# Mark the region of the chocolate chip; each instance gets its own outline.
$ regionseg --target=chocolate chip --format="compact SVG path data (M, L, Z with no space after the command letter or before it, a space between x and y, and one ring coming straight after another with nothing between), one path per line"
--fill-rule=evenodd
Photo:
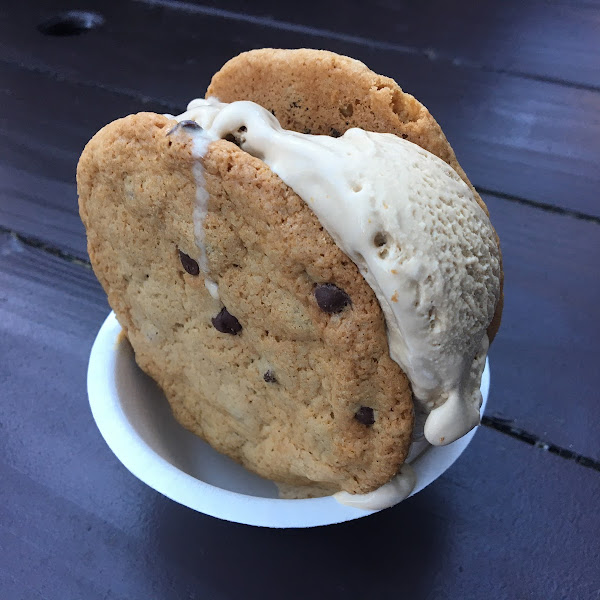
M354 416L355 419L362 424L368 426L373 425L375 421L373 409L365 406L361 406L357 411Z
M408 138L408 134L404 133L403 132L402 137L403 139L407 139Z
M240 142L232 133L228 133L223 139L232 143L239 147L240 147Z
M196 261L186 254L179 250L179 257L182 265L186 272L194 276L199 276L199 266Z
M224 307L217 316L211 319L213 325L219 332L236 335L243 329L237 318L229 313L225 307Z
M277 379L276 378L271 370L267 370L264 374L263 377L265 382L270 383L277 383Z
M202 128L198 123L192 120L184 120L179 122L172 128L168 131L166 135L170 135L177 131L178 129L182 128L192 130L198 130Z
M314 293L318 306L325 312L332 314L341 312L347 305L351 305L351 300L347 293L332 283L326 283L316 286Z
M334 128L331 128L330 131L330 135L335 138L339 138L342 135L340 131Z

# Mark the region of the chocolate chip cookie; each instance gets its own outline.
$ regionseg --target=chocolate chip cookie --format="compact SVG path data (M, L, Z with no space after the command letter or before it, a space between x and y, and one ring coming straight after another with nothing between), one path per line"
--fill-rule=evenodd
M81 217L86 227L91 263L135 352L137 363L161 386L178 422L256 473L280 483L294 497L337 492L366 493L388 482L397 472L408 454L413 426L412 394L404 372L389 356L384 317L373 292L354 265L329 236L305 202L260 160L242 151L232 139L211 142L200 160L194 157L192 132L198 125L151 113L137 113L108 124L88 143L79 162L77 175ZM408 138L446 160L467 180L442 132L425 108L390 80L374 74L361 63L326 52L263 50L244 54L226 64L214 77L207 93L223 101L252 100L270 109L287 129L338 136L350 127L389 132ZM199 193L205 195L206 209L200 222L196 217ZM493 334L499 322L500 308L490 329Z

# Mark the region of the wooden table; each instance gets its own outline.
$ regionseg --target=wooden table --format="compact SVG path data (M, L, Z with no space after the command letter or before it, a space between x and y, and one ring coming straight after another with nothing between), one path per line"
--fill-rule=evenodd
M204 2L39 0L5 3L0 12L0 500L0 599L47 599L446 598L600 598L600 373L598 352L600 289L600 4L590 1L399 2L375 0L364 6L339 0L293 3L272 0ZM86 397L86 365L92 341L109 308L87 260L84 231L78 216L74 173L80 150L98 128L117 117L142 110L178 113L191 98L203 95L211 74L237 52L262 46L326 48L361 59L375 70L391 76L428 106L446 132L464 168L485 199L503 244L506 278L506 303L502 329L491 350L492 389L484 423L467 452L441 479L414 498L365 520L314 530L268 530L222 522L177 505L133 478L111 453L94 425ZM82 7L103 17L97 20L64 13Z

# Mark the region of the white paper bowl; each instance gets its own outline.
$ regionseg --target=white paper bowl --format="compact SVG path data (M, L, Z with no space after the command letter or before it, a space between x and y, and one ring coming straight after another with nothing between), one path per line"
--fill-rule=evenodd
M275 484L249 472L230 459L216 452L207 444L177 424L163 395L156 384L137 367L130 344L119 343L120 325L112 312L100 329L92 348L88 370L87 388L93 416L102 435L110 448L127 469L143 482L175 501L195 510L218 518L240 523L276 528L309 527L338 523L367 516L376 512L341 505L332 497L298 500L278 500ZM461 439L445 447L431 447L411 463L418 478L413 495L426 487L448 469L465 449L475 433L475 429ZM490 382L489 366L486 362L481 387L484 408L487 400Z

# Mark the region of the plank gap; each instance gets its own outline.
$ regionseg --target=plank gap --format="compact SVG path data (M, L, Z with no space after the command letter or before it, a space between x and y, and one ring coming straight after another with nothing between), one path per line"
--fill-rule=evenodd
M525 205L543 211L566 216L592 223L600 224L600 216L595 216L578 210L566 208L520 197L481 187L476 185L475 187L481 196L484 194L494 196L501 199L519 204Z
M482 425L490 428L528 444L532 446L556 455L567 460L571 460L580 465L600 472L600 461L595 460L567 449L543 440L537 436L517 427L512 424L512 420L503 418L491 417L484 415L481 421Z
M88 270L92 270L91 264L89 260L85 260L80 258L75 255L56 247L48 244L38 238L21 234L15 231L0 225L0 234L6 234L11 236L16 241L29 247L37 249L71 263L82 267Z

